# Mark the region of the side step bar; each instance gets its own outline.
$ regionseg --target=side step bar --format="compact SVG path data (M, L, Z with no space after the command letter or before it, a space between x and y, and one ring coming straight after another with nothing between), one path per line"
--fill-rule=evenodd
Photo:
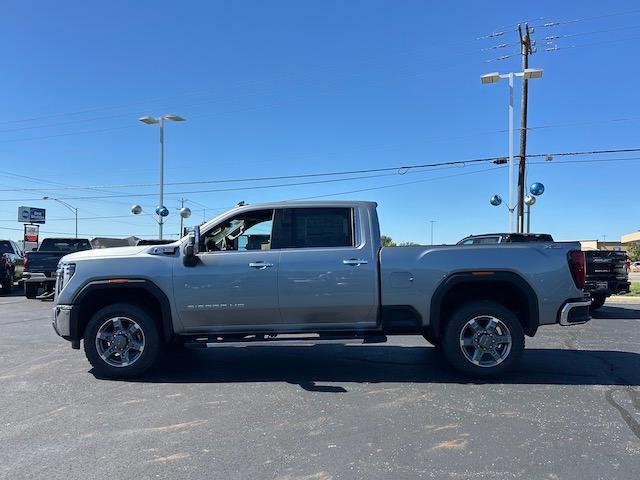
M208 337L200 337L184 343L184 347L194 348L235 347L264 346L306 346L320 344L354 345L376 343L383 343L387 341L386 335L379 333L370 333L368 334L353 334L355 335L333 334L329 335L325 334L281 334L273 336L267 335L249 335L236 338L224 335Z

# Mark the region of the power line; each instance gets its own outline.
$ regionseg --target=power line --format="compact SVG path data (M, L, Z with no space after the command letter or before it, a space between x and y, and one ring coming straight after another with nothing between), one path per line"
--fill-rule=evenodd
M257 177L249 179L236 179L232 181L259 181L281 179L306 178L323 176L350 175L364 173L377 173L395 171L396 173L377 175L363 175L355 177L333 179L304 182L294 182L222 189L209 189L166 193L166 195L181 195L195 193L212 193L233 191L252 190L310 185L376 178L382 176L391 176L405 174L411 170L439 167L463 167L470 164L493 162L502 157L485 157L481 158L453 161L428 163L390 167L365 169L336 172L330 172L273 177ZM639 152L640 148L626 148L620 149L596 150L577 152L561 152L538 154L526 154L527 158L545 157L549 155L556 156L578 156L617 153L626 153ZM153 193L139 193L132 195L128 193L92 196L59 197L63 200L82 200L136 197L145 197L157 195ZM40 199L0 199L0 202L29 201L36 201ZM184 182L175 182L174 184L184 185ZM212 183L220 182L211 180ZM197 183L202 181L193 181Z
M569 20L547 22L543 24L538 25L534 25L534 27L548 28L567 24L577 23L585 21L598 20L598 19L607 18L615 16L635 14L636 13L640 13L640 9L629 10L629 11L606 14Z
M584 44L580 44L564 46L559 46L547 47L542 51L548 52L552 52L560 50L569 49L589 47L597 45L617 43L624 42L632 38L636 38L640 36L640 34L635 34L622 38L614 39L588 43Z

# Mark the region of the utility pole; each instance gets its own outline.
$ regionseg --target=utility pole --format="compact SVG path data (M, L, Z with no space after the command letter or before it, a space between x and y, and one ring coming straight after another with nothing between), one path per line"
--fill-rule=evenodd
M523 76L522 90L521 111L520 146L518 178L518 193L517 216L517 232L524 233L524 201L526 158L527 120L528 92L528 79ZM528 68L528 57L532 52L530 33L529 25L525 22L525 31L523 35L522 25L518 24L518 31L520 39L522 62L522 71L525 72Z
M434 220L430 220L431 228L431 234L430 239L431 237L430 245L433 245L434 243L434 223L436 223L436 221Z
M184 219L182 213L180 216L180 226L179 237L177 238L182 238L184 229L183 228L183 223ZM182 198L181 201L181 214L184 207L184 198Z

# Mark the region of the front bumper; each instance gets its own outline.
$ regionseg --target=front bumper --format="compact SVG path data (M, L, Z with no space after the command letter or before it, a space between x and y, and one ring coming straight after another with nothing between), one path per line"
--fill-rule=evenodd
M589 309L591 303L591 299L578 299L576 300L570 300L565 303L558 313L558 322L560 325L567 326L581 324L588 322L591 319Z
M69 339L71 335L71 319L72 311L74 307L71 305L56 305L53 309L52 325L56 333L60 336L64 338Z

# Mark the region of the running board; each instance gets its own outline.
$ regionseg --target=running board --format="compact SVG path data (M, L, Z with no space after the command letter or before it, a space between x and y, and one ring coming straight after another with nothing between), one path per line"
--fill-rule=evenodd
M383 343L387 341L386 335L382 334L346 335L293 334L282 334L277 336L261 335L248 335L241 338L233 339L228 336L201 337L184 343L185 348L239 347L260 346L306 346L320 344L357 345L375 343Z

